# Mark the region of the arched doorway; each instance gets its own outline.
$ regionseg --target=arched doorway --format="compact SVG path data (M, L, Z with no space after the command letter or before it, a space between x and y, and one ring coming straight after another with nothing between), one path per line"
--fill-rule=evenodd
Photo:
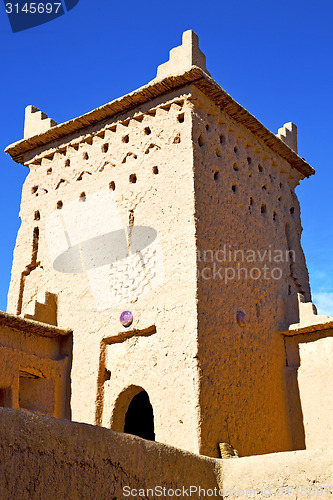
M155 440L154 425L154 420L153 409L146 391L142 390L132 398L125 415L125 419L124 432L130 434L138 436L148 440Z

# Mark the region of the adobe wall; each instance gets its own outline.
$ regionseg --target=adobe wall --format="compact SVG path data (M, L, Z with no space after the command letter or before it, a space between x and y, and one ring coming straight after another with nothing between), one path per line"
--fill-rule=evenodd
M285 390L283 368L286 364L283 337L278 331L298 321L297 294L301 289L309 301L310 293L307 268L300 244L301 229L299 204L294 189L301 177L299 173L240 125L236 123L218 108L200 91L196 90L193 127L197 227L196 228L198 260L198 356L201 375L200 400L202 423L200 453L218 457L218 442L229 442L244 456L292 449ZM237 310L246 314L246 326L240 326L235 319ZM287 256L288 250L295 251L294 263Z
M25 315L39 292L50 291L58 296L58 325L74 330L72 378L72 419L111 426L113 408L119 395L129 387L138 386L147 391L154 410L156 439L193 451L198 451L198 397L196 349L196 305L194 217L193 155L191 137L190 87L185 87L117 117L34 151L26 155L25 163L31 169L23 188L21 211L22 224L17 237L7 311ZM73 202L82 207L82 217L73 221L67 232L72 240L80 237L75 233L80 226L82 240L99 236L95 230L103 217L103 210L85 210L98 192L106 193L117 207L119 219L123 226L154 228L158 234L163 256L164 277L159 286L137 297L135 293L142 283L132 268L125 272L123 282L109 270L106 277L93 270L97 291L101 280L106 279L118 290L122 300L115 305L111 302L102 310L98 310L87 273L65 274L53 269L45 234L45 221L54 211L66 226ZM118 319L123 310L133 311L134 321L130 329L125 329ZM108 234L110 218L108 214L100 229ZM105 370L111 371L111 383L105 379ZM98 299L103 300L105 294L101 287Z
M176 498L166 492L170 488L173 492L184 487L188 494L190 486L203 489L206 494L192 489L192 495L178 494L179 498L220 498L218 491L224 494L224 498L287 498L329 496L333 474L333 449L321 450L311 450L225 460L218 460L195 455L179 449L98 427L35 415L18 410L0 408L0 492L1 498L39 499L43 498L54 499L65 498L71 500L97 498L101 500L132 498ZM296 487L303 488L297 496ZM154 493L146 490L158 488Z
M333 498L333 448L322 449L288 452L249 457L236 460L224 460L221 466L222 472L221 480L225 494L224 498L256 498L291 499L295 500L299 498Z
M218 458L218 442L229 442L244 455L293 449L284 382L285 355L283 337L277 332L298 321L297 291L310 301L308 275L300 242L301 230L299 205L294 190L302 175L243 127L232 120L192 85L165 95L129 112L27 154L24 162L31 168L23 190L21 213L22 222L15 250L8 309L17 314L27 314L39 292L50 292L58 296L58 326L74 329L71 407L73 419L122 430L124 413L131 398L140 387L147 391L154 411L156 440ZM102 223L104 210L96 211L93 200L107 191L108 200L117 207L119 221L125 228L148 227L157 231L162 251L164 276L159 286L142 295L135 295L145 279L135 274L138 266L129 266L122 281L113 269L66 274L55 271L46 240L45 223L51 215L67 229L62 236L65 250L68 240L79 242L100 237L96 227L110 231L109 217ZM202 276L207 264L211 273L221 265L217 258L207 262L206 252L236 251L282 252L283 260L276 263L268 257L238 264L247 271L267 263L269 272L276 268L282 275L247 279L243 274L224 283L219 276ZM106 281L123 299L99 310L91 283L92 277L101 300L104 294L100 285ZM119 316L126 309L134 313L134 324L127 330L119 324ZM247 324L241 328L236 321L236 310L245 311ZM71 213L73 201L81 208L76 219ZM285 258L289 250L295 251L295 261Z
M200 485L205 488L218 487L215 471L215 461L158 443L151 442L103 428L33 415L19 410L4 409L0 408L0 494L1 498L14 499L85 499L113 500L126 498L123 494L123 487L129 486L133 489L161 487L170 488L179 488ZM131 500L137 496L130 495ZM136 498L143 498L142 494Z
M15 328L1 324L7 318L0 317L0 354L1 358L0 369L0 406L15 408L23 408L60 418L70 418L70 407L69 403L70 389L71 349L71 339L70 335L64 337L58 336L50 337L38 335L31 332L34 327L33 323L26 322L25 328L22 332L23 326Z
M286 375L290 416L293 431L292 434L294 449L302 448L311 449L329 447L333 447L333 424L332 420L333 406L332 381L333 373L333 330L329 329L322 332L315 332L285 337L285 341L287 358Z

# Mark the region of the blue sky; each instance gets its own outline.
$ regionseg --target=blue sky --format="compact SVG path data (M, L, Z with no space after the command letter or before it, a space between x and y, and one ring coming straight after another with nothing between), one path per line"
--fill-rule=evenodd
M313 296L320 313L333 315L333 264L331 258L333 247L332 207L333 203L332 132L333 32L332 28L333 6L331 1L292 0L276 2L257 0L212 1L144 2L121 2L80 0L77 6L65 15L39 27L13 34L2 3L0 7L1 73L0 153L1 175L0 213L2 234L0 250L0 309L5 310L13 250L19 223L18 215L22 185L28 170L16 164L3 151L7 145L23 137L24 106L33 104L61 123L136 89L155 77L157 66L167 60L169 49L181 43L181 32L191 28L199 35L201 48L206 55L208 71L220 85L274 133L285 123L291 121L297 124L299 152L316 170L316 175L302 182L296 191L301 204L303 232L302 241L309 270Z

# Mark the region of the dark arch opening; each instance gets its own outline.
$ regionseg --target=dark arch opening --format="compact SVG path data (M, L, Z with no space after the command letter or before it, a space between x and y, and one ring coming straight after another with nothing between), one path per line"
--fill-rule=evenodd
M135 435L148 440L155 440L154 425L154 418L152 405L151 405L148 394L143 390L133 397L128 407L125 417L124 433Z

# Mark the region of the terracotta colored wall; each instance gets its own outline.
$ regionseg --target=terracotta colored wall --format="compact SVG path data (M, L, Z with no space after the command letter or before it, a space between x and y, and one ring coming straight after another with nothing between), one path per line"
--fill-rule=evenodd
M198 265L198 356L201 373L200 406L202 422L200 453L218 457L218 442L229 442L243 455L259 454L292 449L283 374L285 355L283 339L278 330L298 320L297 293L300 289L310 298L307 269L300 243L301 230L299 205L294 190L299 181L299 174L251 134L230 119L197 90L193 122L193 142L194 146ZM237 309L246 313L246 324L242 327L237 324L236 317ZM295 251L295 262L290 263L286 256L289 248Z
M159 98L116 118L54 143L27 154L25 160L31 170L23 189L21 212L22 222L15 250L8 306L10 312L26 313L39 292L48 291L58 296L58 326L74 329L71 408L73 420L100 424L120 430L122 418L115 414L115 405L124 413L129 400L118 402L123 395L133 395L132 389L139 387L147 391L154 410L156 440L218 458L218 442L229 442L244 455L292 449L284 382L285 353L283 339L277 331L298 320L297 292L302 292L306 300L310 300L308 276L300 241L301 231L299 206L294 190L300 179L300 174L246 130L232 121L194 86L189 86ZM64 213L68 203L89 200L97 191L112 189L123 225L152 226L159 235L163 254L164 282L144 295L97 312L87 274L64 274L53 270L45 237L45 219L53 212ZM225 249L235 251L259 250L263 252L295 250L295 263L285 259L277 265L281 272L278 278L245 279L241 270L241 277L224 282L219 276L206 279L199 275L207 265L220 267L220 261L201 261L205 251L217 252ZM134 315L131 336L119 323L120 312L130 309ZM114 287L137 289L138 284L128 271L124 283L115 282ZM77 222L84 227L94 227L96 215L94 210ZM235 323L237 309L246 312L246 326L242 328ZM240 262L242 268L260 267L263 263L258 257L254 263ZM270 273L276 265L267 256L264 260ZM22 272L28 267L29 271L22 286ZM152 327L156 328L152 334L144 334ZM56 210L60 201L64 208ZM136 183L130 182L135 173Z
M151 442L102 428L34 415L21 411L0 408L0 461L1 465L0 484L0 498L41 499L92 499L105 500L125 498L122 487L129 486L133 489L162 487L175 489L195 485L210 488L218 487L215 471L215 461L164 445ZM126 498L136 498L133 494ZM139 494L137 498L145 497Z
M303 334L285 338L287 358L286 377L290 418L294 448L299 449L303 448L310 449L333 446L333 424L332 420L333 404L332 384L333 370L333 330L327 330L322 332Z
M304 491L310 492L310 488L326 487L322 496L327 496L327 487L332 486L333 468L333 449L323 450L311 450L225 460L211 459L189 453L163 444L151 442L102 428L39 416L20 411L0 408L0 497L8 499L20 498L24 500L65 498L71 500L86 499L113 500L123 498L173 498L171 494L161 495L147 493L147 488L157 487L175 490L179 488L200 487L206 491L206 495L194 490L192 496L180 494L180 498L223 498L217 494L219 489L224 492L224 498L263 498L262 492L270 493L270 498L313 498L314 494L304 495ZM132 494L127 497L123 496L125 485L138 491L138 495ZM296 486L303 487L302 493L297 496L293 492ZM285 493L289 487L289 496ZM139 488L146 491L140 493Z
M50 291L58 296L58 326L73 328L72 402L72 419L92 423L97 422L109 427L112 423L112 414L115 403L122 392L133 385L141 387L147 391L154 409L156 439L193 451L199 451L198 382L196 352L196 298L193 177L193 154L191 142L191 105L187 99L189 88L184 88L176 92L166 95L130 112L86 130L83 135L69 136L61 143L52 143L30 154L25 160L31 169L23 189L21 212L22 222L14 255L12 278L9 293L8 310L16 314L22 273L32 258L34 228L39 227L36 267L26 278L22 295L22 310L24 314L36 297L37 292ZM81 193L85 193L87 201L98 191L107 190L114 181L113 194L123 223L126 227L134 215L134 226L147 226L156 229L160 239L163 255L164 281L160 286L133 300L126 300L114 307L111 302L106 310L97 311L87 276L83 274L64 274L53 270L45 235L45 219L54 211L63 213L70 202L79 202ZM123 310L131 310L135 316L132 328L143 331L154 325L157 332L149 336L137 335L128 339L120 337L128 331L118 321ZM96 225L94 217L101 215L95 210L80 222L84 228ZM130 271L119 287L124 289L138 286ZM105 359L101 363L101 344L104 338L118 338L106 346ZM104 382L104 368L111 371L111 381ZM137 177L135 184L129 180L134 173ZM59 201L63 203L62 211L56 208ZM39 220L34 219L37 211Z
M286 499L309 498L331 498L333 493L333 448L271 454L263 456L246 457L242 459L223 461L222 467L223 475L223 487L225 494L225 498L270 498L275 499L282 498Z
M69 401L70 393L71 345L71 337L65 338L58 337L52 338L39 336L28 331L28 325L26 331L18 330L1 324L0 329L0 354L1 358L0 369L0 405L13 408L23 408L60 418L71 418Z

